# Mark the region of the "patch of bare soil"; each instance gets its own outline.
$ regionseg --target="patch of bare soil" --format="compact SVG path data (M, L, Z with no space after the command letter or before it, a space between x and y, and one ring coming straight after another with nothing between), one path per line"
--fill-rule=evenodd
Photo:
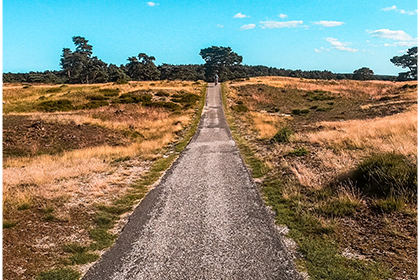
M339 230L340 245L344 248L350 248L360 258L370 259L388 264L393 270L396 279L417 279L417 229L416 224L412 217L404 213L380 214L373 212L366 207L358 211L351 217L341 219Z
M26 116L16 115L5 115L3 118L3 157L30 156L45 154L56 154L65 151L105 145L114 146L128 145L131 139L122 137L120 133L103 127L87 124L83 124L48 122Z

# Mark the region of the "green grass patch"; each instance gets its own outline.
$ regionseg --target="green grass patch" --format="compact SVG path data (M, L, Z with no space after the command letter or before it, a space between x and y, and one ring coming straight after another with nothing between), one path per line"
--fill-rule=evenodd
M68 268L57 268L48 271L42 272L36 277L36 280L76 280L80 278L80 273L72 269Z
M178 112L180 111L182 107L179 105L172 102L159 101L157 102L146 102L142 104L147 107L164 108L174 112Z
M15 221L11 221L3 220L3 229L11 228L17 225L17 222Z
M392 196L391 196L384 199L379 199L373 203L373 209L381 213L390 213L399 211L403 210L405 206L405 201L401 198L396 198Z
M332 199L334 200L327 201L325 204L318 208L318 212L325 215L333 217L342 217L349 216L356 212L356 210L359 205L359 204L352 201L348 199Z
M299 157L305 156L310 152L304 147L300 147L296 149L289 153L290 156L294 156Z

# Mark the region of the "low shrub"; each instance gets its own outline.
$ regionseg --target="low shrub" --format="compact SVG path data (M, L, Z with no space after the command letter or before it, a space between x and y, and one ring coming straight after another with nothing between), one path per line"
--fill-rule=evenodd
M91 101L83 105L77 107L77 109L94 109L109 105L108 101L104 100L91 100Z
M160 102L146 102L143 104L147 107L151 107L162 108L168 109L174 112L176 111L180 111L181 110L181 106L177 104L170 102L158 101Z
M351 215L355 212L358 205L358 204L354 202L349 199L335 199L326 203L320 207L318 208L318 212L322 213L320 214L325 214L329 216L338 217L350 216Z
M307 98L311 101L319 101L332 100L334 99L334 95L333 97L330 92L319 90L314 90L316 91L311 91L306 94Z
M293 135L293 131L288 127L285 127L281 129L272 137L271 142L278 143L288 143L290 140L291 135Z
M125 103L123 104L132 103L149 102L151 101L153 96L151 94L140 91L134 91L136 92L131 92L123 94L119 97L119 103Z
M158 91L155 95L161 97L168 97L170 94L166 92L162 91Z
M236 112L248 112L249 110L245 105L239 104L241 105L235 105L231 106L231 109Z
M50 89L46 90L46 93L57 93L61 91L62 91L63 87L61 86L60 87L56 87L48 88Z
M37 108L42 111L46 112L65 111L70 111L74 109L74 108L71 101L67 99L60 99L62 100L44 101L38 104Z
M103 94L106 97L114 97L119 95L120 90L118 88L116 89L106 88L104 89L100 89L99 92Z
M105 96L101 95L90 95L86 97L89 100L96 101L100 101L108 99Z
M390 196L406 198L410 200L416 200L417 194L417 165L409 161L404 155L393 153L376 154L363 161L351 175L350 178L361 191L366 194L381 198L385 198Z

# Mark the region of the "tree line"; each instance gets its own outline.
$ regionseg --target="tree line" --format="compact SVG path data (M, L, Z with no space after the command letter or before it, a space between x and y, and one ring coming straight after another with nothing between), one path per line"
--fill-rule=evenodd
M118 66L114 64L108 64L93 55L93 48L84 37L76 36L72 38L75 49L63 48L60 63L61 71L52 71L21 73L3 73L3 82L10 83L14 82L39 83L70 83L85 84L110 82L119 83L126 83L130 81L177 80L201 80L212 81L213 76L217 73L221 81L240 79L259 76L278 76L314 79L344 79L367 80L375 79L384 80L408 80L417 79L417 47L410 48L405 55L392 57L391 62L400 67L409 68L408 72L400 73L398 77L374 75L373 71L365 66L349 74L340 74L325 70L321 71L317 70L307 71L278 68L259 65L255 66L242 65L243 58L228 47L218 47L214 46L202 49L199 54L205 62L204 64L175 65L169 64L155 65L155 57L140 52L137 56L128 57L126 64Z

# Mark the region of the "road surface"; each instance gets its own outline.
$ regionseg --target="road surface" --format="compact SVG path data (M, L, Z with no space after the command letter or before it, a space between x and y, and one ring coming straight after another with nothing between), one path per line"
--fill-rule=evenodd
M206 103L198 130L190 143L180 157L165 175L159 185L148 194L132 215L115 245L103 255L102 259L90 269L83 279L87 280L182 279L300 279L289 253L285 249L282 238L275 229L273 220L268 213L232 139L224 114L221 100L220 85L212 85L208 86Z

